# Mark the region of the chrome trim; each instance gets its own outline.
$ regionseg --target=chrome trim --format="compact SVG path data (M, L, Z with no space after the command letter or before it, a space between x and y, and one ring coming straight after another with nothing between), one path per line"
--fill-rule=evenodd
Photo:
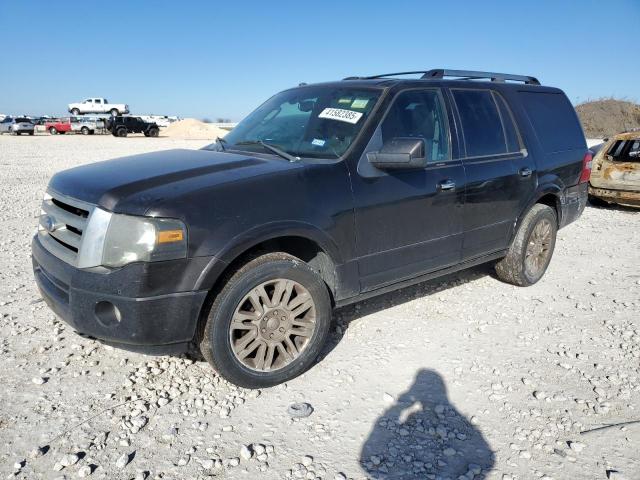
M73 266L88 265L96 258L94 242L96 238L95 229L91 230L90 220L94 217L102 221L103 214L93 215L97 209L95 205L79 200L70 197L49 189L45 194L42 203L37 235L43 247L56 257ZM54 199L58 202L88 213L86 218L84 214L78 215L53 203ZM92 232L89 238L89 242L84 241L88 231ZM96 265L100 264L101 254ZM84 251L90 252L88 257ZM98 245L101 249L102 242Z
M89 217L86 229L83 233L81 246L78 253L76 267L83 268L93 267L101 265L105 238L113 214L95 206Z

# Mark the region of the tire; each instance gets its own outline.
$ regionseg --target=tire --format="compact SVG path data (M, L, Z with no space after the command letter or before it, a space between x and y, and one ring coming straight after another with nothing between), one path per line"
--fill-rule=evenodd
M235 385L247 388L261 388L273 386L292 379L305 372L316 360L327 338L331 319L331 303L327 287L319 275L304 262L288 254L278 252L263 255L253 259L229 276L216 296L199 333L198 341L202 354L220 375ZM243 328L232 330L232 319L237 315L247 317L246 313L237 313L256 304L246 298L253 294L260 304L260 310L253 308L252 318L243 318ZM257 345L242 361L234 351L233 341L237 349L246 337L242 335L253 335L245 345ZM274 302L279 283L282 302ZM265 303L265 297L256 293L260 287L270 301ZM272 368L260 368L260 357L263 365L269 364ZM294 332L299 328L305 335L297 336ZM290 347L284 345L290 345L296 353L290 356ZM307 328L300 326L301 321ZM233 322L236 326L242 322ZM285 307L291 305L290 310Z
M81 128L81 133L84 135L89 135L90 131L90 130L87 126Z
M557 216L554 209L544 204L535 204L525 215L506 256L495 264L496 273L501 280L519 286L530 286L538 282L544 274L551 260L555 246L558 224ZM536 232L548 232L548 238L546 242L538 242ZM537 262L537 268L532 268L532 262Z
M49 133L52 135L56 135L58 132L56 128L54 127L50 127L49 129Z
M110 112L111 116L116 117L119 115L119 111L118 110L114 108L115 109L110 110Z
M119 137L123 138L127 136L127 129L123 127L121 127L117 129L115 133L117 137Z
M153 127L149 129L148 130L145 134L146 135L150 137L158 137L159 133L159 129L157 128Z
M34 135L34 132L29 132L29 135L32 136Z
M78 116L80 113L79 109L75 108L73 109L72 109L70 113L74 116Z

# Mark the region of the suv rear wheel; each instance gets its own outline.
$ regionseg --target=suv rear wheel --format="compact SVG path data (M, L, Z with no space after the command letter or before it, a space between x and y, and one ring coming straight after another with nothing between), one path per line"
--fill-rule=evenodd
M80 113L79 109L75 108L73 108L70 113L74 116L78 116Z
M52 135L56 135L58 133L56 128L54 127L50 127L49 129L49 133Z
M115 117L119 115L119 111L115 108L110 111L111 116Z
M127 129L124 127L120 127L116 129L116 136L119 137L126 137L127 135Z
M145 134L146 136L153 137L158 137L159 133L159 129L155 127L150 127Z
M85 126L81 128L81 133L84 135L88 135L90 133L90 129L87 127Z
M219 374L234 384L248 388L259 388L273 386L289 380L303 373L313 364L325 342L331 319L331 302L326 285L316 272L296 257L283 253L269 253L253 259L231 275L215 298L200 334L199 343L202 354Z
M555 246L557 230L557 216L554 209L546 205L536 204L527 213L523 219L510 248L506 256L496 264L495 268L498 276L501 280L519 286L529 286L534 284L542 278L550 262Z

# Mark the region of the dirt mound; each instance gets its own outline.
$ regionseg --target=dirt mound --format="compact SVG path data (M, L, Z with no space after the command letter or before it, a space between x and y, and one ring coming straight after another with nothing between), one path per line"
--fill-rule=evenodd
M161 136L173 138L201 140L209 139L214 140L218 137L223 137L229 132L214 125L205 123L196 119L189 118L178 121L171 124L167 127L161 130Z
M587 138L600 138L609 137L618 133L629 130L633 128L640 128L640 105L632 102L612 99L601 99L583 103L577 106L576 109Z

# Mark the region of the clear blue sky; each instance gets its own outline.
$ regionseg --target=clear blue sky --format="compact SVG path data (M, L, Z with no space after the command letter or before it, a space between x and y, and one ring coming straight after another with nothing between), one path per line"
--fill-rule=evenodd
M0 113L63 114L67 103L91 96L103 96L114 102L127 102L135 113L175 114L185 116L240 119L273 93L303 82L317 82L355 75L440 67L484 70L536 75L543 83L563 88L574 103L604 95L640 100L640 64L637 60L639 43L640 0L600 1L426 1L254 1L74 1L34 1L0 0L0 31L3 37L0 52Z

